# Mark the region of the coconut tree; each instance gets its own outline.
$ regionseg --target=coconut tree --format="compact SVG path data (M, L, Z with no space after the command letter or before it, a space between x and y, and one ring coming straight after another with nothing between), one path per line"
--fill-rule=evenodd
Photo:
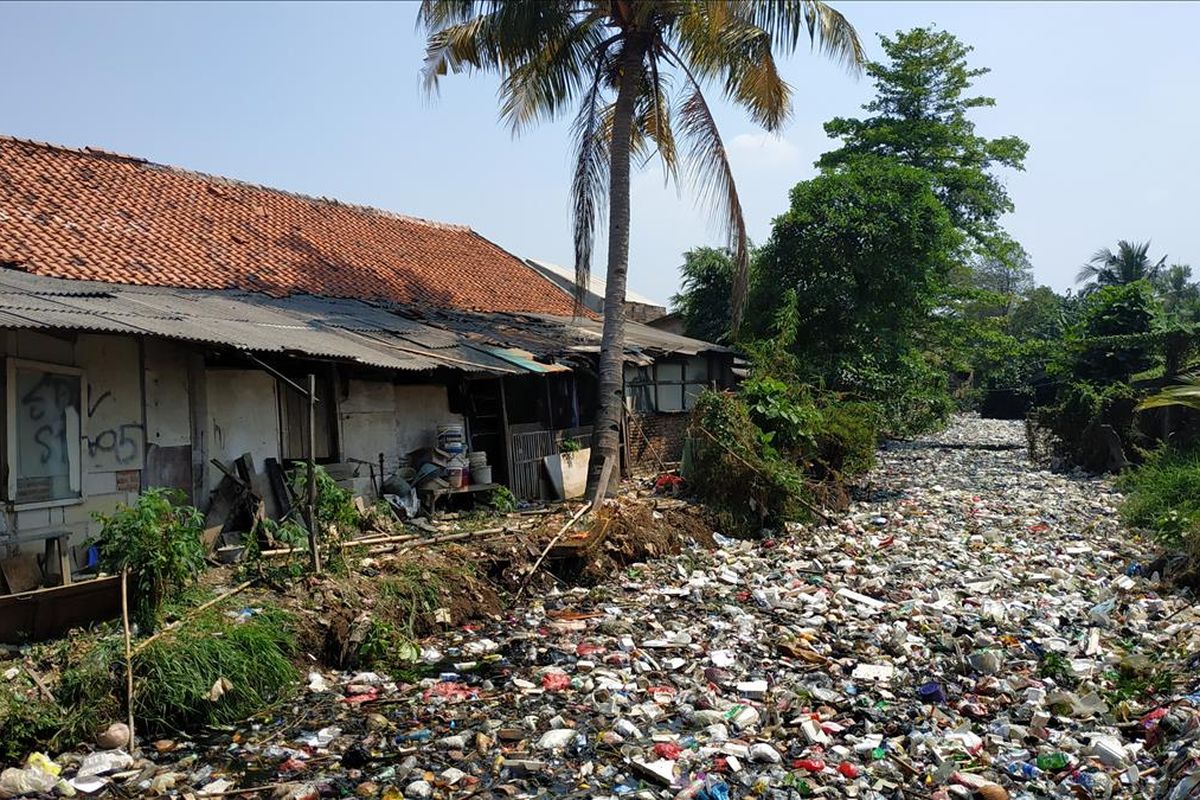
M1090 293L1102 286L1127 284L1143 279L1155 280L1166 261L1165 256L1158 261L1152 263L1148 254L1150 242L1132 242L1121 240L1115 253L1107 247L1096 251L1086 264L1081 267L1076 277L1076 282L1084 285L1080 293Z
M608 213L606 292L593 456L617 462L623 397L624 309L629 245L631 164L658 156L668 179L689 178L726 233L735 264L732 292L733 330L739 325L747 292L748 254L746 227L730 164L704 88L714 84L763 128L776 131L789 117L791 89L777 71L776 54L792 52L805 37L825 54L859 70L864 56L855 30L842 15L818 0L729 1L725 0L423 0L417 22L428 34L424 75L429 91L448 73L493 71L501 75L501 116L516 135L533 123L572 114L575 157L572 196L577 292L588 286L595 229L605 209Z

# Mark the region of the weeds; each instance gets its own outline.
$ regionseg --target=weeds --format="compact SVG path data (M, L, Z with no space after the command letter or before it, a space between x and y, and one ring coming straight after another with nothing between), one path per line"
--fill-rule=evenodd
M1162 543L1171 547L1186 545L1189 539L1200 545L1200 451L1184 451L1168 449L1154 454L1140 467L1125 473L1119 481L1119 486L1127 495L1120 512L1125 522L1131 525L1151 530Z
M0 740L0 763L15 763L30 751L53 736L62 725L62 713L54 704L46 702L40 698L31 696L34 690L31 683L27 688L14 682L0 685Z
M152 731L165 732L185 730L191 727L238 722L285 698L299 675L289 659L296 647L291 617L279 610L263 609L241 622L233 622L219 611L208 611L172 635L152 643L135 657L135 716Z

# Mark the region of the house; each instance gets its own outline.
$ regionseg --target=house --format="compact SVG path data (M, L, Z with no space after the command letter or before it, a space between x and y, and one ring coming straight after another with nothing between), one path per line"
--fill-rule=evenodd
M625 303L628 319L635 322L647 324L668 313L665 304L627 288ZM542 260L527 258L526 263L555 283L564 291L574 296L576 284L573 269ZM597 313L603 312L607 286L603 277L594 273L590 277L587 290L583 296L583 305L590 310Z
M590 437L601 323L594 315L575 317L572 297L528 264L470 229L266 188L101 151L0 138L0 345L4 358L1 556L53 543L67 577L87 559L79 545L98 530L92 518L154 486L177 487L203 509L232 463L246 453L260 469L307 457L310 414L315 460L343 467L364 493L387 477L408 474L411 453L439 445L439 430L464 430L469 448L487 453L494 480L533 500L545 494L541 462L569 440ZM633 324L626 349L628 414L624 468L630 472L677 460L686 410L701 387L730 381L731 354L723 348ZM308 380L316 386L310 412Z

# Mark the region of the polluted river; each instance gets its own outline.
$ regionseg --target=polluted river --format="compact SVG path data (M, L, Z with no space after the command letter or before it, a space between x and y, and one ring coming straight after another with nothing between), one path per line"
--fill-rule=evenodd
M1194 601L1157 580L1154 548L1121 527L1115 512L1120 499L1106 480L1050 473L1029 464L1022 424L963 417L935 437L887 445L845 512L758 542L716 538L717 545L634 565L589 588L565 588L521 601L498 618L462 626L420 642L424 676L403 681L378 673L309 672L297 697L266 720L158 749L145 742L137 759L118 750L61 755L58 790L113 796L197 796L452 798L478 797L723 798L1200 798L1200 703L1196 658L1200 628Z

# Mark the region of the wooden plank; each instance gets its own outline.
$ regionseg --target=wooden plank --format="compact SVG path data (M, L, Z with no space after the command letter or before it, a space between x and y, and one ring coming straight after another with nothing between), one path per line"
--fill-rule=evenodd
M40 587L43 581L42 573L34 554L22 554L6 559L0 560L0 574L2 574L9 593L14 594L28 591Z

